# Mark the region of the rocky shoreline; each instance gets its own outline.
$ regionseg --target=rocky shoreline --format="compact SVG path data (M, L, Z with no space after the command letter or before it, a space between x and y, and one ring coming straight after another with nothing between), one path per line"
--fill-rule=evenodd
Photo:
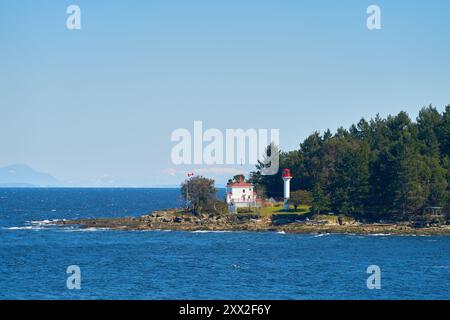
M416 228L408 224L378 223L363 224L355 221L327 220L299 220L297 215L278 215L263 217L255 215L212 215L204 214L200 216L195 216L174 210L156 211L150 214L136 217L85 219L59 221L58 225L69 225L84 228L105 228L115 230L162 230L185 231L242 231L265 232L276 232L306 234L321 234L326 233L349 234L367 234L377 235L381 234L402 235L450 235L450 226L432 226Z

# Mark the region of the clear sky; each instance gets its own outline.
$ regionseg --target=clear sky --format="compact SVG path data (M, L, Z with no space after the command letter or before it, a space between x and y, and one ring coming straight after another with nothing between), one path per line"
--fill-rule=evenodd
M292 0L158 1L19 0L0 2L0 166L21 163L51 174L70 185L101 186L148 186L178 184L189 170L212 176L222 183L238 168L194 167L178 167L171 163L170 152L174 144L170 139L171 132L178 128L193 129L193 120L201 120L206 128L280 128L280 148L287 150L297 148L300 141L313 131L346 127L364 117L382 116L404 110L414 117L422 106L432 103L441 111L450 101L450 1L383 1L379 0L307 1ZM382 29L370 31L366 28L367 8L371 3L381 7ZM68 30L66 9L71 3L81 7L81 30Z

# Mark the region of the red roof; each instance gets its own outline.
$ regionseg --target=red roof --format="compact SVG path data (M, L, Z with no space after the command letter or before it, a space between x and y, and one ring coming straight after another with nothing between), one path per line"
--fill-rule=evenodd
M230 187L253 187L253 184L244 182L235 182L233 183L228 183L227 186Z

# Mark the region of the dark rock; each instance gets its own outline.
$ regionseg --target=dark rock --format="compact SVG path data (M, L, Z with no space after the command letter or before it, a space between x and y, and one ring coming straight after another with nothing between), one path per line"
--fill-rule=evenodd
M173 221L173 222L178 223L180 223L184 220L180 217L175 217Z

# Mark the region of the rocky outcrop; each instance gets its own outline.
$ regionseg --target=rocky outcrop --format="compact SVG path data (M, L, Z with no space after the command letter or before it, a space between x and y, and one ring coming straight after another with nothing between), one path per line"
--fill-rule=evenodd
M450 226L415 228L411 225L389 224L363 224L349 218L320 216L309 220L305 219L299 219L299 215L275 215L271 217L261 217L257 215L214 215L204 214L197 216L175 210L167 210L165 211L158 211L138 217L113 218L101 219L83 219L57 222L61 225L75 225L81 228L107 228L117 230L167 230L196 231L200 230L211 231L273 231L291 233L337 233L370 234L427 235L450 235Z

